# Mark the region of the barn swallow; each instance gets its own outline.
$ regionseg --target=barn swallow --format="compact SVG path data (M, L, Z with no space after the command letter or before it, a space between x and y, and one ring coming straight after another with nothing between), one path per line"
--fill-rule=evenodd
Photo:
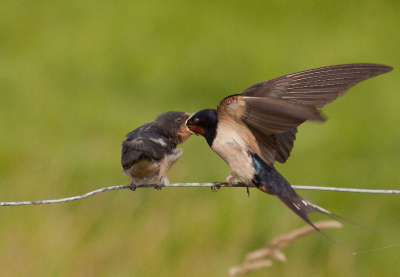
M183 153L183 149L176 149L177 145L187 140L193 133L186 128L185 121L191 116L187 113L178 111L170 111L160 115L152 122L146 124L134 130L126 135L127 139L122 144L122 150L121 163L125 174L129 176L132 180L131 184L132 190L136 190L136 185L145 184L156 184L156 189L161 190L161 183L168 184L167 172L180 157Z
M283 163L288 159L294 144L298 126L306 120L324 121L318 109L330 103L347 92L351 87L365 80L393 70L389 66L374 64L344 64L313 69L288 75L258 83L246 89L240 94L228 96L219 103L216 109L206 109L193 114L188 119L186 124L192 132L204 136L211 149L219 155L230 167L230 173L227 179L228 185L234 185L237 177L247 186L256 186L259 190L277 197L296 214L310 225L329 239L335 241L320 231L310 220L308 214L316 212L324 214L338 220L346 220L314 204L298 195L289 183L274 167L275 161ZM221 182L215 182L214 191L220 187Z

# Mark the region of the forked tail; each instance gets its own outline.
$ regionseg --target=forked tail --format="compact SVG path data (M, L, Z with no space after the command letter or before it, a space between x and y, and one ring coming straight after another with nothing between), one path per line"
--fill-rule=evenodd
M253 158L253 163L258 173L254 176L253 183L262 191L277 197L289 208L317 231L330 240L350 253L354 253L327 235L314 225L309 218L308 215L315 212L321 213L330 217L335 220L354 224L359 226L361 225L341 217L333 213L314 204L298 195L288 182L276 169L265 164L258 156L254 155Z

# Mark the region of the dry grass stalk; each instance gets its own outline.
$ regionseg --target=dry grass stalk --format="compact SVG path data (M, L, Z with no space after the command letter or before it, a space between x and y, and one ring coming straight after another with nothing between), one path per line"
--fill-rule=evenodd
M293 231L287 234L281 235L273 239L269 242L265 248L262 248L249 253L246 256L245 262L241 265L232 267L229 270L229 276L235 276L244 275L252 271L259 270L263 268L272 266L272 259L274 259L282 262L286 262L286 257L279 249L289 246L293 242L298 239L316 231L313 227L307 225L301 228L293 230ZM319 229L342 228L342 223L335 221L320 221L313 224Z
M263 268L272 266L272 261L270 260L261 260L251 263L244 263L243 265L239 266L235 266L230 268L229 271L229 275L232 276L244 275L252 271L254 271L259 270Z

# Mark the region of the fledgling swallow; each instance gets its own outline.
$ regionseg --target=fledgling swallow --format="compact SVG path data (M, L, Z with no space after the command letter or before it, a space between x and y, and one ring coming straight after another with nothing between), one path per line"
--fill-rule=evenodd
M230 173L227 179L228 185L234 185L237 177L248 186L254 185L260 190L269 194L277 196L281 201L306 222L329 239L333 240L320 231L310 220L308 214L315 212L321 213L336 219L342 218L306 200L297 194L289 183L274 167L274 161L283 163L288 159L294 144L298 126L306 120L312 120L323 121L318 109L330 103L347 92L351 87L365 80L391 71L392 67L375 64L344 64L313 69L288 75L258 83L244 90L241 94L228 96L220 102L216 109L206 109L191 115L186 124L192 132L204 136L211 149L219 155L230 167ZM220 187L221 182L216 182L215 190Z
M132 180L131 184L132 190L136 190L136 185L147 184L156 184L156 189L161 190L161 184L170 184L167 176L167 172L183 153L183 149L176 149L177 145L187 140L193 133L188 130L185 124L190 115L186 112L174 111L170 111L160 115L152 122L146 124L134 130L126 135L127 139L122 144L122 150L121 163L125 174L129 176Z

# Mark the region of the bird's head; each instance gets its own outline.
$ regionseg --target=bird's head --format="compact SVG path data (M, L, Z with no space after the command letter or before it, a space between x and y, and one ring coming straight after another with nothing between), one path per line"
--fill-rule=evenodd
M205 136L210 145L209 139L212 142L216 133L216 129L218 121L217 112L215 109L205 109L193 114L187 119L186 124L189 130L198 135Z
M189 131L185 124L190 115L189 113L178 111L170 111L162 114L158 115L155 121L169 134L170 138L174 140L177 144L182 143L188 139L194 132Z

